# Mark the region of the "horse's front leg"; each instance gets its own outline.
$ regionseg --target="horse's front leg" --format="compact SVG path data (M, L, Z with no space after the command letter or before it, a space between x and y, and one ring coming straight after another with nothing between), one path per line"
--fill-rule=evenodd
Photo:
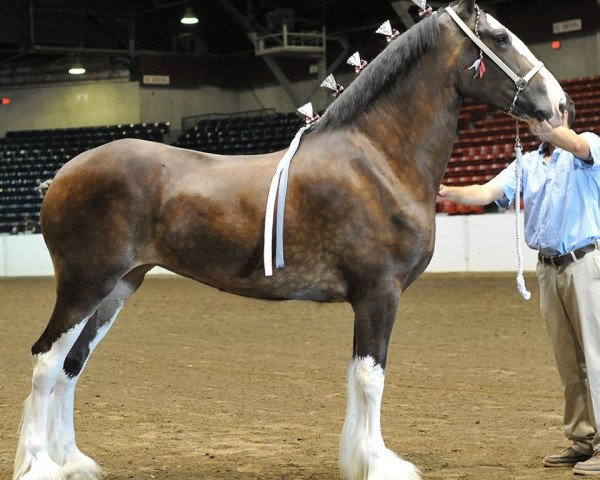
M380 420L380 412L384 383L384 376L388 344L399 301L399 292L393 287L380 285L368 294L364 295L352 302L355 314L355 322L353 356L348 373L348 401L346 417L343 429L340 450L340 465L342 477L347 480L416 480L420 478L419 471L410 463L403 460L385 446L381 433Z

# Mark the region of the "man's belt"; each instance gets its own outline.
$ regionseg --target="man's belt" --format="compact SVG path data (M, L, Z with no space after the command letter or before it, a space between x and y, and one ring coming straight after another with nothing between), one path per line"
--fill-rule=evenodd
M567 265L581 259L588 253L596 249L598 244L593 243L587 245L583 247L566 253L561 255L553 256L544 256L538 253L538 259L546 265L550 265L555 267L559 267Z

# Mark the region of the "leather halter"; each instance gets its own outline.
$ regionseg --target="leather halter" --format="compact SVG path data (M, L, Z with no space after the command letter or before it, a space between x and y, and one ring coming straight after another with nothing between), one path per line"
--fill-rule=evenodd
M450 16L463 31L496 65L508 75L515 84L517 91L507 114L511 114L514 108L519 94L528 84L533 77L544 65L543 63L536 59L537 62L525 76L523 77L518 76L515 72L475 35L471 29L463 22L453 8L447 8L446 10Z

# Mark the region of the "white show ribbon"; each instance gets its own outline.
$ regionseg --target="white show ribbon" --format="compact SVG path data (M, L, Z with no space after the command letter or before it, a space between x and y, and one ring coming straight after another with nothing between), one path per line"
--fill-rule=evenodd
M275 202L277 198L276 253L276 268L280 268L284 266L283 248L283 225L287 187L289 168L290 163L298 148L302 135L309 126L308 125L299 129L285 154L278 164L270 185L267 201L265 218L264 233L264 243L263 256L265 276L273 276L272 242L273 234L273 224L275 209Z

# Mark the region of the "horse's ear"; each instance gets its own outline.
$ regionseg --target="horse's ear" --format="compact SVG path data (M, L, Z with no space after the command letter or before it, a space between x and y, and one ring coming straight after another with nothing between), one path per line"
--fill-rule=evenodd
M470 14L473 12L475 5L476 1L474 0L460 0L458 5L459 7L459 11L464 12L462 13Z

